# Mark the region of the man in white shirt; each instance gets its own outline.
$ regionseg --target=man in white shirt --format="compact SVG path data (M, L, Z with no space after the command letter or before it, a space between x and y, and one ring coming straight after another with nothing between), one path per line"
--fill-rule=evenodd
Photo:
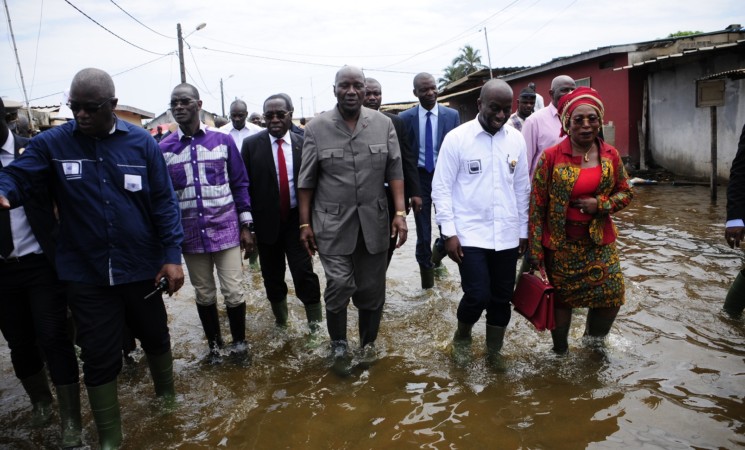
M247 106L245 102L241 100L234 100L230 106L230 118L231 122L221 127L220 130L225 133L231 135L237 147L241 150L244 139L263 130L264 129L250 122L247 122L248 113L247 112Z
M458 327L453 340L456 358L465 356L471 344L471 330L486 309L486 343L489 356L494 357L499 354L511 314L510 303L514 287L514 269L519 255L527 247L530 183L525 141L520 133L512 127L504 126L510 114L513 91L504 80L493 79L483 85L477 104L479 112L478 117L454 129L445 138L441 148L433 180L432 197L436 212L436 222L440 226L448 256L459 265L463 295L457 311Z
M530 82L527 87L531 89L532 89L534 93L535 91L536 97L534 105L532 112L536 112L539 110L544 108L544 100L542 96L537 92L536 86L534 82Z

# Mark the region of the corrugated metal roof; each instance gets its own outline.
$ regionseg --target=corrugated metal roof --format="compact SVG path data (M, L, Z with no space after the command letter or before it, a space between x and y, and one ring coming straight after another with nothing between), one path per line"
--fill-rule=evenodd
M739 69L735 69L721 72L705 76L698 80L706 80L722 78L730 78L734 80L741 79L745 78L745 68L741 68Z
M666 55L629 65L613 69L613 71L629 70L649 64L651 64L670 59L683 57L689 55L696 54L739 46L745 47L745 39L742 39L735 42L727 43L706 47L687 49L682 52L668 55Z

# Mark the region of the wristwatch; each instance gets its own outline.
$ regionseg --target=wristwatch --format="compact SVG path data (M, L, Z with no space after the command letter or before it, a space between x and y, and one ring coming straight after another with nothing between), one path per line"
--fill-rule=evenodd
M249 232L254 233L255 231L254 223L253 222L249 222L247 223L243 223L241 224L241 228L244 228L248 230Z

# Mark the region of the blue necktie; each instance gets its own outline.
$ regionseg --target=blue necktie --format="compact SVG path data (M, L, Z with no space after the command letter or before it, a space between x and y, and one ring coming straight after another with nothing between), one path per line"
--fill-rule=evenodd
M425 168L427 172L432 173L435 167L434 158L434 150L433 139L432 126L430 118L433 112L429 111L426 113L425 138Z

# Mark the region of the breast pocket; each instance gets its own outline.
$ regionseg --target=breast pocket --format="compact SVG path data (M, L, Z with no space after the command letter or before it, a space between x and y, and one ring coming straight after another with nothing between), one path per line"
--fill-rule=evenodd
M147 191L147 167L145 161L134 161L132 162L118 163L117 167L120 173L118 182L120 187L129 192L138 193L143 191Z
M342 164L344 157L344 149L340 148L333 148L331 149L325 149L321 150L319 163L321 167L325 170L333 169L334 165L339 166Z
M373 168L377 169L381 169L385 167L387 161L388 155L388 149L387 144L370 144L369 146L371 163Z

